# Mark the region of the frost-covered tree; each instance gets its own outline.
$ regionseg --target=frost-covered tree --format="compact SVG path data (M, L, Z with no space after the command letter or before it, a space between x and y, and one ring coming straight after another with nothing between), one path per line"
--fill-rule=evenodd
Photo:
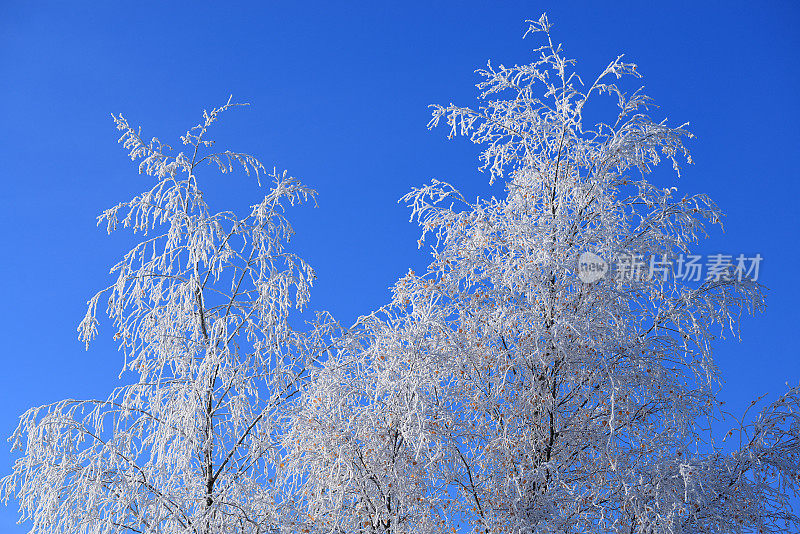
M237 104L228 103L203 115L203 121L181 138L185 148L178 152L154 138L146 142L121 114L113 118L131 160L140 160L139 172L154 181L145 192L104 212L98 219L111 232L123 226L143 237L111 270L117 280L89 300L87 313L77 330L86 344L96 335L96 307L106 305L125 359L122 377L129 382L101 400L65 400L26 411L11 439L22 454L0 487L3 499L18 498L22 517L35 533L182 533L205 534L273 532L279 526L283 502L272 479L280 468L280 440L308 366L320 355L329 319L322 314L303 332L297 331L292 309L305 307L314 275L312 268L285 247L293 232L283 208L312 198L315 194L285 173L272 172L273 188L243 219L230 211L211 213L199 185L214 169L226 174L238 167L255 178L266 177L263 165L250 155L229 151L215 151L207 132L221 114Z
M799 531L800 526L790 507L800 473L797 388L740 425L725 443L708 430L720 421L719 374L712 357L712 342L721 335L738 335L738 318L764 306L760 286L733 261L708 279L689 283L662 268L693 248L709 224L720 224L721 212L706 195L678 195L675 188L657 187L649 178L650 170L664 159L676 169L690 157L684 143L690 131L652 118L652 102L640 89L627 94L618 79L640 77L634 65L617 58L587 85L573 72L574 65L551 40L549 22L544 16L530 23L529 32L544 39L531 64L480 69L480 107L434 106L430 128L445 122L451 137L462 135L481 146L482 169L506 186L503 197L469 201L453 186L436 180L404 197L422 227L422 240L432 239L433 262L423 275L410 273L396 284L391 305L366 318L310 381L286 441L289 475L301 492L293 524L297 531L355 533L467 532L484 533L711 533ZM590 284L578 277L578 257L586 251L610 262L630 257L663 269L652 272L621 269ZM584 116L602 116L607 97L617 106L607 122L584 123Z

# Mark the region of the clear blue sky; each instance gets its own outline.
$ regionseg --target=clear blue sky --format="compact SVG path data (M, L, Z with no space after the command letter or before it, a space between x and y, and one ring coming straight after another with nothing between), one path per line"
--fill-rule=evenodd
M789 2L648 3L642 2L402 2L395 8L376 2L337 5L330 2L172 3L4 2L0 6L0 229L2 246L0 288L5 304L0 310L3 372L0 376L0 434L9 435L25 408L67 397L104 397L116 383L122 360L106 334L86 353L74 332L88 297L107 282L107 272L129 241L124 235L109 237L94 225L98 212L138 192L146 185L117 143L110 112L120 113L168 143L198 121L203 109L222 104L229 94L253 107L226 115L216 131L219 141L296 175L319 191L319 208L294 210L297 249L315 266L319 277L311 305L332 311L344 324L386 302L389 285L409 268L422 269L428 258L416 248L417 230L396 200L412 187L436 177L453 182L472 195L501 194L477 170L476 149L465 140L446 141L444 131L427 132L428 103L475 104L474 71L487 61L527 63L533 42L521 40L525 21L547 10L556 36L588 80L620 52L639 65L648 92L662 106L657 115L678 123L690 121L697 138L691 145L696 163L676 183L666 167L654 175L656 183L711 195L728 215L724 235L717 230L703 251L762 255L761 281L769 287L767 312L743 323L743 343L719 342L716 357L727 382L722 396L737 410L760 393L776 393L800 378L798 358L800 251L798 244L798 193L800 8ZM212 208L243 209L262 194L243 176L208 176L205 189ZM18 532L14 506L0 510L0 532ZM10 471L11 455L1 447L0 474Z

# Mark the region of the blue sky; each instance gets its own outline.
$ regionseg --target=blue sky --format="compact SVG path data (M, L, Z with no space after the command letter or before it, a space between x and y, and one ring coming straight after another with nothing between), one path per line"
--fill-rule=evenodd
M654 182L688 193L707 192L727 214L725 234L718 231L701 248L707 252L762 254L761 281L769 288L767 312L743 322L743 341L718 343L716 360L726 380L722 396L736 412L761 393L777 393L800 378L797 347L800 252L798 245L798 188L800 8L789 2L661 3L425 2L338 4L328 2L172 3L5 2L0 5L0 227L2 242L0 289L6 303L0 310L3 372L0 376L0 434L10 434L24 409L68 397L103 397L115 386L122 361L107 335L85 352L75 333L86 299L108 281L107 271L131 241L123 234L108 237L94 222L101 210L140 191L146 184L119 146L110 113L121 113L145 132L172 143L200 118L203 109L223 104L229 95L253 105L225 116L215 134L220 143L259 156L266 165L285 169L319 191L319 208L298 208L292 215L298 234L294 244L319 273L311 306L329 310L345 324L387 301L388 287L411 266L420 271L428 260L416 245L418 233L397 201L409 188L435 178L451 181L472 196L502 193L477 171L476 148L463 139L447 142L444 131L426 131L430 103L475 105L474 72L489 59L506 64L528 62L534 42L521 40L526 20L547 12L567 55L578 59L578 71L590 79L620 52L640 66L647 92L662 106L655 115L679 123L689 121L697 139L690 143L696 163L676 181L666 167L653 174ZM208 176L205 194L213 208L243 210L262 195L245 176ZM0 531L17 532L15 506L0 510ZM12 455L0 447L0 474L9 473Z

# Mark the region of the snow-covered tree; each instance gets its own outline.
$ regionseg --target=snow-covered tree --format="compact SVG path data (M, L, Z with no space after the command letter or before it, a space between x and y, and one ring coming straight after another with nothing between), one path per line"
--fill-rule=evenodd
M122 377L129 382L101 400L65 400L26 411L11 441L23 453L0 487L3 499L18 498L23 521L29 520L34 533L265 533L278 529L283 503L273 479L280 466L280 442L297 393L311 363L320 356L329 322L322 314L303 332L297 331L292 309L305 307L315 274L309 265L285 248L293 232L283 207L313 198L315 193L284 173L269 173L275 185L244 219L231 212L211 213L199 186L212 170L227 173L237 168L256 178L267 177L263 165L250 155L229 151L215 151L207 131L223 112L236 105L230 102L205 114L201 123L182 136L184 151L176 151L155 138L146 142L121 114L113 118L131 160L140 160L139 171L155 181L145 192L104 212L98 219L111 232L123 226L143 237L111 270L117 280L89 300L87 313L79 327L80 338L87 343L96 335L96 307L106 305L125 359Z
M712 357L712 344L720 335L738 335L738 318L764 306L759 284L739 264L719 262L714 275L693 284L670 270L723 215L706 195L679 195L674 187L657 187L649 178L650 170L665 159L678 172L680 163L691 160L684 144L690 131L652 118L652 101L640 90L627 93L617 80L639 76L635 66L618 57L587 85L551 39L549 20L544 16L530 23L529 32L544 39L531 64L480 69L480 107L434 106L430 128L445 122L451 137L463 135L481 146L481 169L505 185L504 197L469 201L453 186L436 180L404 197L422 228L422 240L432 239L433 262L423 275L410 273L396 284L391 304L364 320L311 380L285 442L289 451L287 476L301 490L294 526L302 532L391 533L470 531L478 533L669 533L796 532L800 526L790 507L800 473L797 388L734 429L729 441L717 440L709 428L720 422L719 373ZM578 276L580 254L589 252L621 267L590 284ZM609 96L617 107L608 121L585 124L583 116L601 116ZM624 268L625 258L653 269Z

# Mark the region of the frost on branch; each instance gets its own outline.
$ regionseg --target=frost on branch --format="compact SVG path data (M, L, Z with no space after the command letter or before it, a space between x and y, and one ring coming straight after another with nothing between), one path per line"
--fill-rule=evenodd
M453 409L438 382L439 376L432 371L445 365L434 349L441 341L440 319L420 324L398 315L384 323L369 315L336 344L340 347L324 367L316 371L303 393L303 401L285 441L287 454L286 484L297 488L298 504L289 531L301 532L437 532L452 524L447 515L448 488L439 475L441 463L449 456L438 437L450 427ZM413 347L423 347L428 350L413 351Z
M428 271L420 275L410 273L395 284L392 303L359 323L310 383L286 444L303 498L294 523L301 532L425 533L461 531L480 533L670 533L788 532L800 528L787 497L798 489L797 389L766 409L756 421L738 424L741 444L715 442L706 428L722 416L717 397L720 379L711 348L716 337L738 334L738 317L763 308L761 286L746 277L730 276L688 284L675 277L605 278L587 285L576 276L577 257L586 250L611 261L621 253L669 259L692 250L710 224L720 224L722 213L706 195L678 195L676 188L655 185L650 172L665 159L675 169L691 160L684 143L691 135L686 127L651 118L652 102L641 90L626 91L624 83L639 76L635 66L616 57L589 85L582 82L551 37L545 16L530 24L529 33L542 39L531 64L509 67L490 64L480 71L480 107L434 106L430 127L445 124L450 137L465 136L481 147L481 168L505 186L505 196L469 202L454 186L437 180L403 197L435 251ZM584 116L597 116L610 95L616 110L607 122L584 123Z
M296 394L322 350L333 323L322 313L303 332L296 329L300 321L291 314L306 307L315 274L310 266L286 248L293 231L283 207L314 198L314 192L285 173L269 172L273 187L243 219L232 212L210 213L199 185L208 169L228 172L237 167L259 178L268 174L255 157L226 150L214 153L207 129L234 104L225 105L204 114L203 121L182 138L184 149L178 152L154 138L146 142L122 115L114 117L124 147L153 185L144 192L105 211L98 219L111 233L122 225L143 237L111 270L116 280L89 300L87 314L78 328L80 339L88 344L97 332L97 305L106 308L125 359L123 374L130 382L114 390L106 400L65 400L25 412L11 442L22 454L0 487L4 499L18 498L23 521L29 520L33 532L105 534L114 532L173 533L263 533L276 529L282 500L273 482L286 420L294 410Z

